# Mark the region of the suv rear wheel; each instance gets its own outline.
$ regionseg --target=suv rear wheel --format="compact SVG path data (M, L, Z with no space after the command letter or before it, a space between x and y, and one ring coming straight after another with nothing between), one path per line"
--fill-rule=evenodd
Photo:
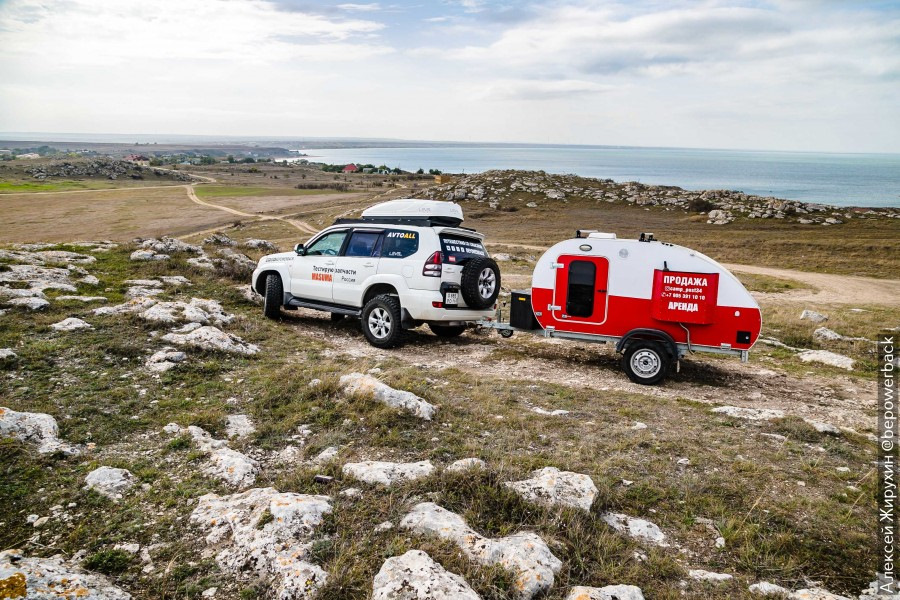
M466 325L444 325L429 323L429 327L436 336L443 338L452 338L460 336L466 329Z
M266 279L263 309L265 316L271 319L276 319L280 318L282 304L284 300L283 289L283 285L280 276L276 274L269 274Z
M468 307L478 310L489 308L494 304L499 294L501 281L499 267L495 261L486 257L476 257L469 261L463 269L461 279L461 292Z
M401 309L399 300L394 296L384 294L373 297L364 307L361 316L361 328L369 343L380 348L390 348L398 346L402 343L404 335L401 325Z

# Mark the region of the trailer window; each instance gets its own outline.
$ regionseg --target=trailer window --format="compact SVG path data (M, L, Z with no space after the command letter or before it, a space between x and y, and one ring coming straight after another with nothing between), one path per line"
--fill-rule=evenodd
M478 239L467 238L460 236L441 235L442 251L447 262L456 264L461 263L468 259L476 257L487 257L488 254L483 245Z
M566 308L566 313L571 316L582 317L590 317L594 311L594 289L596 277L596 266L593 262L576 260L571 262L569 266Z

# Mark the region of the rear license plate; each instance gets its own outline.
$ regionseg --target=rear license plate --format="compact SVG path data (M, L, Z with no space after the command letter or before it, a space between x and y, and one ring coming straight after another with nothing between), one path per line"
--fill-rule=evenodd
M444 305L450 305L454 306L458 305L458 298L459 294L456 292L449 292L445 294Z

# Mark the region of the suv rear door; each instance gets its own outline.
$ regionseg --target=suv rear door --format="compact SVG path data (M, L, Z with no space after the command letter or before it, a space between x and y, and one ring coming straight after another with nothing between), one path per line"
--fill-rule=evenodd
M376 274L383 241L383 229L377 228L355 228L350 234L342 255L337 259L334 274L333 299L335 303L349 306L360 307L362 303L362 296L366 280Z

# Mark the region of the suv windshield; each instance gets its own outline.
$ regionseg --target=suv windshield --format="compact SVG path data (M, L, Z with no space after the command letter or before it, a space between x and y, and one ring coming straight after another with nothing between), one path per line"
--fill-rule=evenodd
M475 257L487 257L488 253L479 239L469 238L454 234L441 234L440 237L445 261L449 263L460 263Z

